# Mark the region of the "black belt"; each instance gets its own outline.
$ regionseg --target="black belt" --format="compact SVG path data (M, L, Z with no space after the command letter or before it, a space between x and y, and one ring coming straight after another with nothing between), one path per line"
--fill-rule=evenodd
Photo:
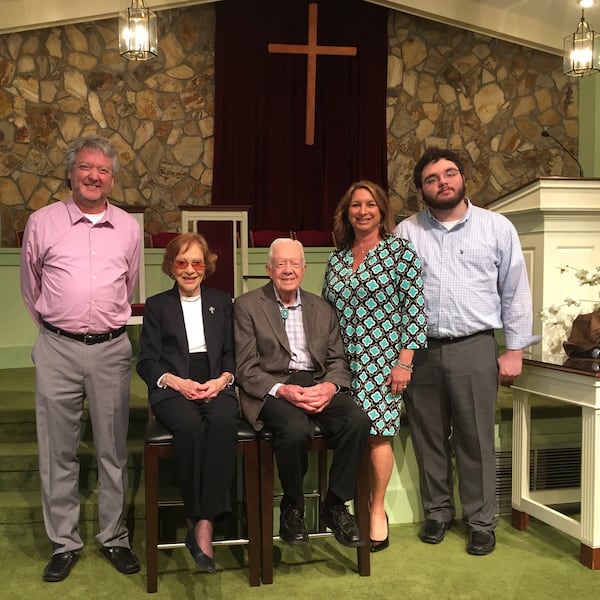
M122 326L121 328L103 333L74 333L63 330L52 325L42 320L41 321L43 327L56 334L76 340L88 345L100 343L112 340L123 334L126 330L126 326Z
M428 337L427 340L432 342L436 342L440 344L447 344L459 342L463 341L476 336L483 335L494 335L494 330L492 329L482 331L478 332L464 336L453 337L439 338Z

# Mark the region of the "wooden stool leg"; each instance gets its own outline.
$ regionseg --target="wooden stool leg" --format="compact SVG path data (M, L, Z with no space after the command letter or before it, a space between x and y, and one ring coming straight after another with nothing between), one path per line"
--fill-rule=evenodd
M271 441L261 440L259 444L261 516L261 579L263 584L273 584L273 537L274 487L274 471L273 448Z
M144 449L145 489L146 537L146 580L148 593L155 593L157 589L158 553L157 547L158 541L158 448L147 444Z
M260 501L259 482L257 474L259 473L258 444L255 442L242 442L248 444L243 453L244 483L246 502L246 507L248 534L248 552L249 574L249 582L251 586L256 586L260 585L261 560L260 529Z
M320 501L317 510L317 515L320 515L321 505L320 507L320 502L324 501L327 492L328 486L327 457L327 449L319 449L317 453L318 487ZM327 528L319 517L317 520L317 529L320 534L326 532Z
M369 452L367 451L360 464L357 474L357 481L355 503L355 513L357 517L361 534L367 543L357 549L357 558L359 575L364 576L370 576L370 495L369 472Z

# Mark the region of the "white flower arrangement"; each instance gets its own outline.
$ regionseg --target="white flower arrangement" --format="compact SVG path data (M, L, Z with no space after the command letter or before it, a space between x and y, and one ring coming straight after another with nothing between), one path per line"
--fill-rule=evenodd
M543 337L546 343L548 351L553 354L559 354L562 350L562 345L571 332L573 322L576 317L583 312L594 312L600 310L600 300L572 298L567 296L560 305L553 305L542 310L540 314L543 324ZM568 271L572 271L580 286L600 287L600 266L595 267L595 270L579 269L568 265L559 267L561 276ZM585 310L582 310L582 304L586 305Z

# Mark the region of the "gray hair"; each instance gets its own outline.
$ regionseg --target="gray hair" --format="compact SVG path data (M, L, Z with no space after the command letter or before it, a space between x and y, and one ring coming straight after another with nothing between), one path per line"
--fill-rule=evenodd
M67 170L67 183L70 189L70 181L68 177L68 172L74 167L77 154L83 149L90 149L99 151L112 160L112 173L114 178L120 169L120 160L118 152L114 145L108 139L98 135L91 135L86 137L80 138L72 142L69 146L66 152Z
M283 238L276 238L271 244L269 248L268 258L269 264L272 263L273 257L274 248L278 245L284 242L292 242L298 245L300 249L303 264L305 265L306 263L304 255L304 251L302 243L298 240L295 240L291 238L281 237Z

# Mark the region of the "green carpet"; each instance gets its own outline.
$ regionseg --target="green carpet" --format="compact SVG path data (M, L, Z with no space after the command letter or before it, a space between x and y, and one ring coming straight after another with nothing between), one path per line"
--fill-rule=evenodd
M34 545L22 544L18 536L0 541L0 558L4 575L0 597L10 599L44 598L48 600L69 598L114 599L170 598L185 599L199 598L244 600L253 598L376 599L440 599L541 600L559 598L589 600L598 598L600 587L600 572L588 570L578 562L578 542L534 521L526 532L518 532L502 519L498 529L497 551L486 557L471 557L464 550L464 538L460 527L451 530L440 546L423 545L417 538L418 525L397 525L390 528L391 548L372 557L371 577L359 577L355 571L355 552L340 546L332 539L314 540L308 548L296 549L276 544L276 564L273 584L252 588L247 584L247 572L228 548L217 548L218 574L210 575L195 572L192 559L184 549L160 553L158 593L150 597L145 592L145 570L129 577L117 573L92 544L86 547L68 579L63 582L48 584L41 581L41 574L48 557L47 543L41 531ZM142 535L135 535L134 548L144 563Z
M544 600L556 598L590 600L600 597L600 571L592 571L579 564L579 542L533 519L524 533L514 529L502 518L497 531L497 550L488 557L473 557L466 554L463 526L451 529L443 543L437 546L423 544L417 539L418 524L390 526L390 549L372 556L370 578L356 575L356 552L339 546L332 538L313 540L309 547L299 549L275 544L274 584L252 588L248 586L245 548L216 548L218 573L212 576L196 572L194 563L186 550L160 551L158 593L149 597L145 591L145 562L141 447L140 436L146 417L145 386L135 375L132 382L132 440L130 446L130 517L134 548L143 565L141 572L131 576L120 575L99 552L93 537L97 529L93 457L86 431L81 447L82 475L82 535L87 544L67 581L49 584L42 581L42 571L51 553L41 520L33 411L33 369L0 370L0 562L3 576L0 585L0 598L15 599L138 599L147 598L208 599L297 598L337 600L360 599Z

